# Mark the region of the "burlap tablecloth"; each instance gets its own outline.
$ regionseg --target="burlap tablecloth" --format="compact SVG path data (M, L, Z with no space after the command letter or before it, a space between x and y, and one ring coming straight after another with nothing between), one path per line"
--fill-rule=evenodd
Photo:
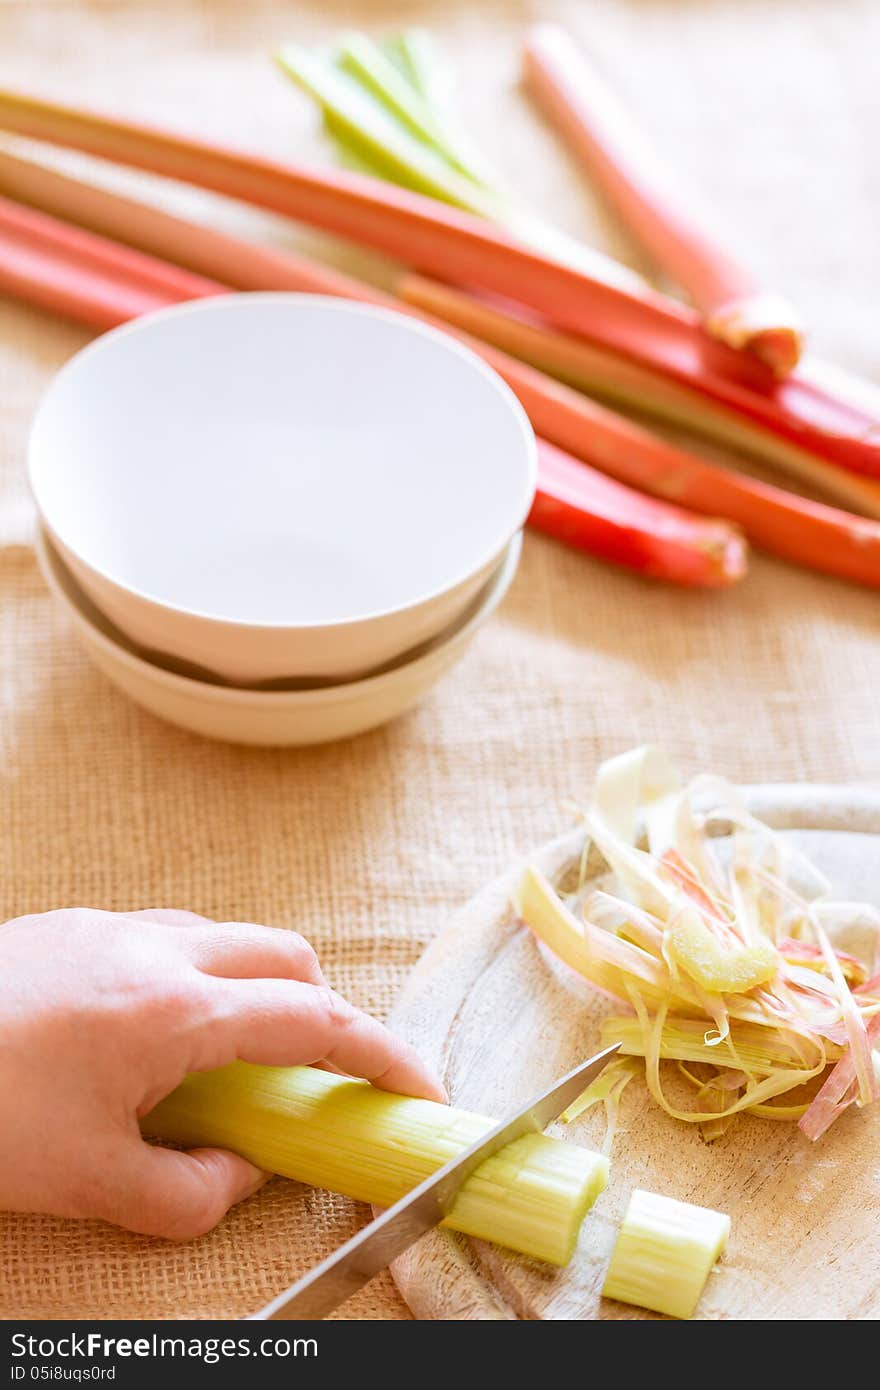
M33 520L22 471L27 425L40 391L87 335L22 306L0 303L0 817L0 918L72 903L126 909L174 904L216 917L295 925L313 938L332 982L362 1006L383 1015L423 946L464 900L513 858L563 827L559 798L584 790L597 759L641 740L662 742L689 770L707 766L743 779L877 780L880 775L878 597L756 557L750 579L734 593L704 596L653 586L530 535L512 594L465 661L416 714L356 742L310 751L254 751L202 742L142 714L95 673L52 608L28 544ZM325 156L311 109L273 73L266 50L289 35L309 39L343 25L429 22L443 32L461 64L466 117L510 176L566 224L632 257L632 250L592 201L553 139L515 89L517 35L529 18L561 16L585 36L641 116L732 227L753 241L766 272L802 303L824 352L880 378L880 339L876 330L880 196L878 153L880 5L866 0L595 0L565 4L467 0L272 3L268 0L0 0L0 79L175 122L279 153L304 150ZM363 1208L277 1180L203 1241L177 1247L92 1224L0 1216L0 1314L6 1317L229 1317L251 1310L356 1228ZM403 1318L407 1312L386 1275L345 1307L349 1318ZM212 215L230 226L291 242L292 229L217 202ZM175 207L209 200L174 193Z

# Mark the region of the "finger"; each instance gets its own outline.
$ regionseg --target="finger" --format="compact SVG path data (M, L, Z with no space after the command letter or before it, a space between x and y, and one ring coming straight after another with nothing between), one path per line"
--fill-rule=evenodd
M122 914L129 919L137 920L172 926L188 927L199 925L211 925L211 920L189 911L173 909L151 908Z
M258 1190L269 1176L242 1157L222 1149L204 1148L183 1152L155 1147L138 1140L126 1146L124 1160L116 1165L113 1185L95 1215L136 1232L176 1240L188 1240L208 1232L221 1220L228 1210Z
M248 923L226 922L211 925L210 930L190 936L186 945L193 963L204 973L217 977L248 979L272 978L298 980L322 986L325 982L316 954L310 944L296 932Z
M384 1089L445 1102L447 1096L440 1082L421 1061L413 1047L399 1039L375 1019L357 1009L330 988L293 981L262 979L218 982L219 1022L227 1046L239 1060L266 1065L287 1066L325 1061L346 1074L364 1078Z

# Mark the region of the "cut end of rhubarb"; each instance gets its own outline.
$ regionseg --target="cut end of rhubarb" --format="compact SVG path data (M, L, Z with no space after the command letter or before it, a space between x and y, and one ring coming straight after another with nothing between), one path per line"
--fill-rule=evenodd
M519 1138L481 1165L457 1195L451 1211L443 1225L496 1243L556 1266L566 1266L573 1258L584 1219L608 1184L609 1158L575 1144L548 1141L544 1135L530 1134ZM498 1192L503 1192L507 1227L499 1236L497 1218L487 1217L488 1205ZM514 1174L518 1185L514 1194L509 1187ZM550 1142L552 1159L549 1163L546 1151Z
M719 526L719 537L715 553L718 573L717 587L725 587L736 583L744 578L748 570L748 546L745 538L742 534L728 526L724 526L722 534Z
M763 332L754 336L749 343L749 349L765 363L780 378L784 378L798 365L803 349L803 337L797 330L780 328Z
M804 348L804 333L794 308L781 296L764 291L727 301L705 318L705 325L708 332L731 347L750 351L768 366L778 378L784 378L798 365Z

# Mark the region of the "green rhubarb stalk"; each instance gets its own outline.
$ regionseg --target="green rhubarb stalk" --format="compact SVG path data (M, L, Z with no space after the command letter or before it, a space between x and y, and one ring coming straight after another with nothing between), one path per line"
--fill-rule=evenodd
M478 153L467 146L468 142L462 134L452 129L451 122L429 99L425 98L379 46L363 34L352 32L343 35L338 44L336 64L367 91L404 127L427 146L434 149L451 168L487 191L498 184L498 176L486 165L481 168L482 161Z
M334 134L341 132L348 144L360 152L363 158L391 171L397 180L418 191L486 218L502 220L498 199L451 166L437 151L418 139L348 73L339 70L334 63L297 45L287 45L278 53L278 61L283 71L318 103Z
M386 37L382 44L383 49L388 57L396 64L411 86L426 102L433 104L438 111L448 112L455 90L455 77L451 66L443 60L435 40L428 30L416 26Z

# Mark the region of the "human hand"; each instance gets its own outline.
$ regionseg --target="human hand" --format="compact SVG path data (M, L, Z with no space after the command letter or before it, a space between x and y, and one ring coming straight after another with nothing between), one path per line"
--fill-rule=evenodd
M281 1066L321 1062L390 1090L445 1100L443 1090L408 1045L394 1038L382 1025L351 1006L327 986L312 948L296 933L241 923L215 923L188 913L159 911L119 914L83 909L69 909L15 919L0 927L0 1209L43 1212L68 1217L101 1218L142 1233L187 1240L211 1229L228 1209L255 1191L268 1177L246 1160L225 1150L202 1148L185 1153L151 1146L141 1138L137 1122L191 1072L218 1068L235 1060Z

